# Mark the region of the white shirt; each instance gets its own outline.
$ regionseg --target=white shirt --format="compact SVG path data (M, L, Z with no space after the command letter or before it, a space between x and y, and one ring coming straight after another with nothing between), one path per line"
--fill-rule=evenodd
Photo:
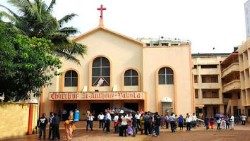
M189 116L187 119L186 117L186 122L191 122L192 120L191 116L190 118Z
M98 117L99 120L103 120L104 119L104 115L103 114L99 114Z
M234 122L234 116L231 116L230 120L232 121L230 122Z
M220 118L215 122L220 123L221 123L221 119Z
M106 118L110 120L111 122L111 117L110 113L107 113L106 116Z
M123 117L121 117L122 120L121 125L127 125L127 121L126 117L121 116Z
M195 115L192 116L192 121L196 121L197 120L197 116Z
M93 121L94 117L95 116L88 116L88 120L91 121Z
M241 116L242 121L246 121L246 116L244 115Z
M140 119L141 114L136 114L135 117L136 119Z
M119 117L117 116L119 115L115 115L113 120L115 121L113 122L117 122Z

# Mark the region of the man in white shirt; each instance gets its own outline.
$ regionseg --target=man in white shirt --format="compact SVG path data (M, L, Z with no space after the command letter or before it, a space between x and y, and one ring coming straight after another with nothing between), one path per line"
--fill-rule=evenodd
M136 122L137 125L137 128L140 129L141 129L140 120L141 115L139 111L137 111L137 113L135 115L136 120L137 124Z
M93 131L93 122L94 116L90 113L87 117L87 122L86 131L88 131L88 127L90 127L91 131Z
M197 121L197 117L195 113L193 113L192 119L191 124L192 122L192 127L196 127Z
M103 123L104 117L104 116L102 112L98 115L99 124L99 128L103 128L103 125L104 121Z
M187 131L190 131L191 130L191 126L192 118L189 114L187 114L186 118L186 122L187 126L186 124L187 128Z
M119 117L118 114L115 114L114 119L113 117L114 125L115 133L118 133L118 123L119 125L118 121Z
M121 116L122 121L121 124L121 134L119 135L123 136L127 136L127 130L126 132L128 125L126 116L122 115L124 116Z
M105 117L105 124L106 132L110 132L110 128L111 116L109 112L106 112Z
M245 125L246 121L246 117L243 113L241 117L242 125Z
M230 118L231 129L233 130L234 128L234 118L233 114Z

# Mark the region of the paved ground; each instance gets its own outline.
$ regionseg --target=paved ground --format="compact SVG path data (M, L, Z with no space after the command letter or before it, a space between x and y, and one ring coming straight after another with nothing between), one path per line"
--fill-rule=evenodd
M77 129L74 133L74 137L73 141L163 141L161 140L167 141L165 140L172 141L250 141L250 124L249 124L245 126L239 125L235 127L235 130L222 130L218 131L214 129L215 130L211 130L211 129L207 131L202 127L197 128L189 132L185 131L178 131L174 133L170 133L170 131L165 129L161 130L160 136L156 137L141 135L140 134L135 137L127 136L129 137L120 137L116 134L112 133L103 133L103 131L99 129L95 126L94 131L88 131L88 133L85 129L85 122L79 122L77 125ZM17 138L6 139L6 141L36 141L37 139L37 135L30 135L26 136ZM61 138L63 138L60 140L65 140L64 135L64 130L62 124L60 127ZM97 123L94 124L97 125Z

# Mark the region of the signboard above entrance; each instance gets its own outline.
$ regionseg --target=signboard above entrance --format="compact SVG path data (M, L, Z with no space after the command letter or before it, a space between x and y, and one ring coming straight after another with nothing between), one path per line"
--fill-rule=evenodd
M143 92L127 92L122 91L124 92L85 92L81 93L73 92L53 92L49 93L49 100L144 100L144 96L145 97Z

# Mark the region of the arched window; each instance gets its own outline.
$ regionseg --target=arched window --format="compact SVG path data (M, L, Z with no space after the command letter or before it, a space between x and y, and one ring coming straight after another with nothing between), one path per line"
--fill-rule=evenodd
M109 86L110 84L110 63L108 59L104 57L99 57L95 59L94 59L92 67L92 86Z
M130 69L126 71L125 70L124 79L124 85L127 86L138 86L138 75L137 71L133 70L134 69Z
M165 67L163 68L161 68L158 73L159 79L159 84L173 84L173 70L171 68Z
M77 75L76 71L72 70L70 70L66 72L65 75L65 79L64 86L67 87L76 87L78 84L78 73Z

